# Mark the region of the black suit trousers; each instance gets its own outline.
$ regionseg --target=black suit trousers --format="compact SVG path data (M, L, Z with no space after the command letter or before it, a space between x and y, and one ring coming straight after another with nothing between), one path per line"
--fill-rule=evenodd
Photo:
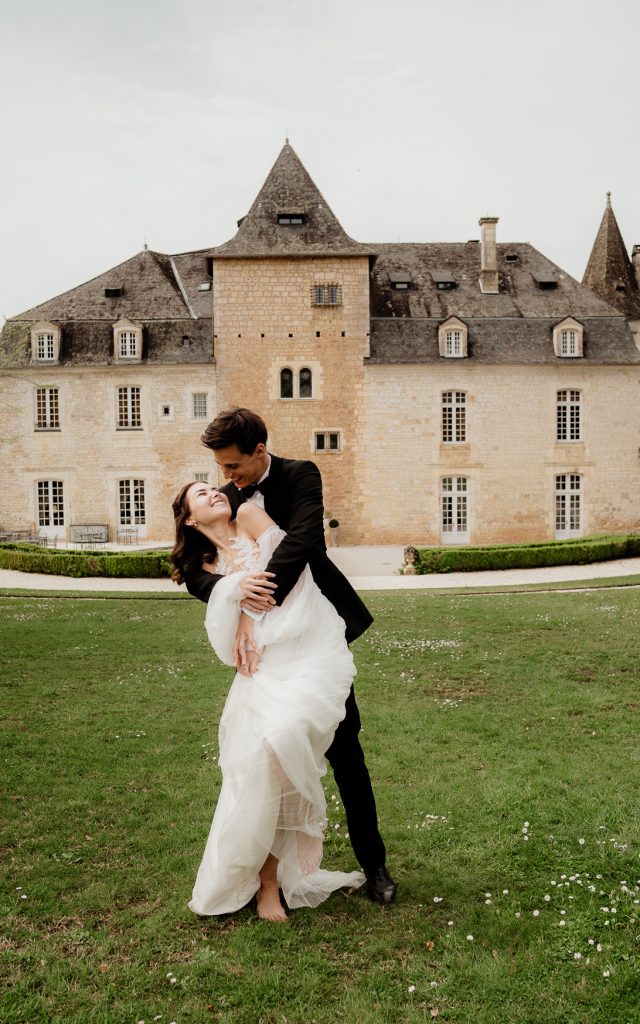
M361 727L359 712L352 687L346 702L346 715L337 728L333 741L325 755L332 768L345 811L350 840L357 859L365 872L373 871L385 863L386 852L378 827L376 807L369 774L358 735Z

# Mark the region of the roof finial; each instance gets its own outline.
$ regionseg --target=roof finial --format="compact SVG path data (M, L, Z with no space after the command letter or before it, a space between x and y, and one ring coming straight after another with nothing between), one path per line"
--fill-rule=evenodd
M285 141L285 145L289 145L288 130L287 128L286 130Z
M606 196L607 195L606 209L610 209L612 208L611 203L611 192L607 190Z

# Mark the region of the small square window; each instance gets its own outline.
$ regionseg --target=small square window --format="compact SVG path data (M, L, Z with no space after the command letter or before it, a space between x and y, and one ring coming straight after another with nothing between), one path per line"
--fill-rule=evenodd
M314 436L315 438L315 443L314 447L316 452L339 452L341 449L341 436L339 431L317 431Z

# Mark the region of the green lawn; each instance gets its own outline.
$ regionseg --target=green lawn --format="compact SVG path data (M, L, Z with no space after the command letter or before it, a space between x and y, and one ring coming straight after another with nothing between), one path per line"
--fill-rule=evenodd
M202 629L203 608L194 601L0 597L4 787L3 984L0 1007L2 1024L170 1023L287 1024L398 1024L404 1022L630 1024L638 1019L640 943L639 591L618 589L478 596L416 592L367 595L377 623L355 646L365 745L392 871L400 884L398 903L385 910L360 895L336 895L318 910L293 912L285 927L257 921L250 909L221 920L198 920L186 907L217 793L216 730L231 672L215 663ZM326 780L331 813L325 859L329 866L355 867L331 775Z

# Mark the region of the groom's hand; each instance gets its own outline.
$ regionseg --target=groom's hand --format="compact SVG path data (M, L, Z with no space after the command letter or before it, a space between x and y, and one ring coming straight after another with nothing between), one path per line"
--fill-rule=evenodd
M269 610L276 604L273 593L277 585L272 581L273 573L261 571L247 574L241 582L240 587L243 597L240 608L260 614Z

